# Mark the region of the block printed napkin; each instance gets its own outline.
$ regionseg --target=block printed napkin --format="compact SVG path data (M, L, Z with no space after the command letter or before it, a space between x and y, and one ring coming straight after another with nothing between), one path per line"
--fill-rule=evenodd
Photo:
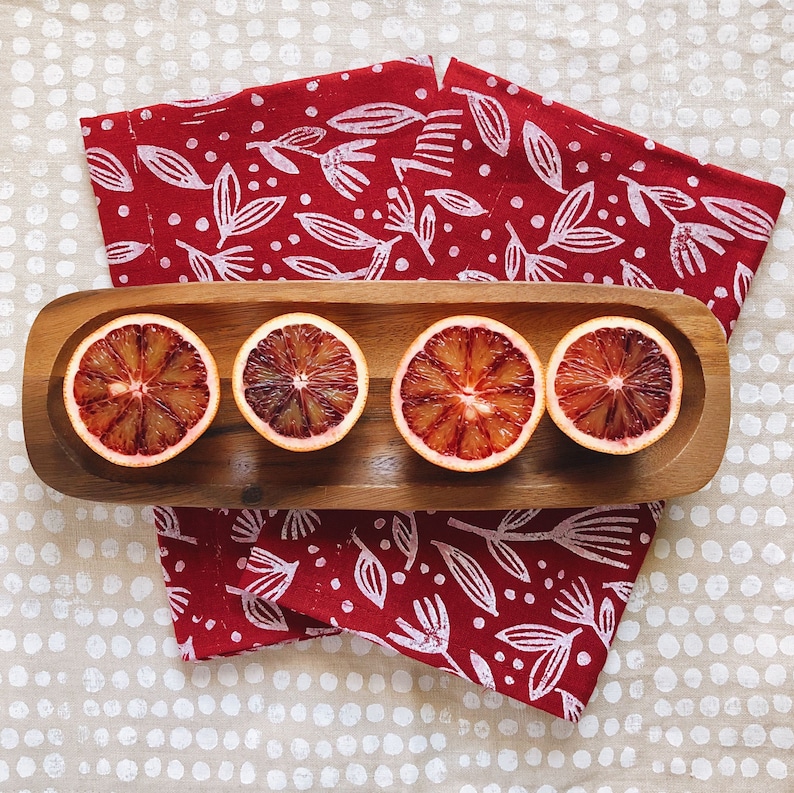
M329 280L372 278L603 282L686 292L708 304L729 335L771 233L784 196L779 188L711 166L537 96L502 79L453 60L436 95L427 66L398 63L347 73L323 78L244 92L214 104L144 111L86 120L86 146L114 283L295 277ZM343 627L564 718L577 720L592 693L663 507L659 502L580 509L466 513L156 509L164 569L183 655L201 658ZM307 112L305 93L334 85L328 107L313 100L311 125L297 116ZM289 182L304 162L320 167L316 179ZM323 142L333 143L331 158L305 153ZM216 600L201 589L214 575ZM235 160L217 142L236 142ZM254 95L269 112L256 115ZM155 133L143 123L163 119Z

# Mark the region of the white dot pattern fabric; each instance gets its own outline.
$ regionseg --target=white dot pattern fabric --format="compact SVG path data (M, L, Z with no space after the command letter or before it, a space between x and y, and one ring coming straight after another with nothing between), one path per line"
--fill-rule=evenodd
M111 285L84 157L79 118L313 75L429 52L442 73L451 56L705 160L788 187L794 151L786 96L792 85L794 11L786 0L597 3L330 2L242 0L95 3L44 0L3 6L0 174L0 445L0 791L149 790L343 790L566 791L735 790L752 785L785 792L794 780L794 541L791 529L794 346L791 201L788 197L731 339L732 427L722 466L711 483L699 493L669 502L592 699L579 724L564 722L357 638L332 636L198 664L183 663L174 639L149 510L138 505L94 504L65 497L40 483L26 457L21 411L26 334L40 307L61 294Z

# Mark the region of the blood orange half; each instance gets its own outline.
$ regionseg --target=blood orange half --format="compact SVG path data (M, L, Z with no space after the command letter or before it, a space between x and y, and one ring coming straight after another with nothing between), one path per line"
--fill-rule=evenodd
M547 408L552 419L562 431L579 444L596 451L614 454L630 454L645 448L658 440L671 429L679 413L682 395L682 371L679 358L672 344L656 327L633 318L606 315L584 322L567 333L553 351L546 372Z
M325 448L342 439L352 428L362 413L367 396L369 379L366 361L357 343L346 331L324 318L313 314L296 312L279 316L266 322L250 335L239 350L234 363L232 381L234 398L243 416L262 436L279 447L293 451L310 451Z
M157 314L142 313L121 316L103 325L80 342L67 364L63 385L63 399L70 422L81 439L97 454L118 465L132 467L152 466L170 459L191 445L207 429L217 412L220 396L218 371L210 351L197 335L183 324L171 318Z
M487 317L463 315L442 319L425 330L408 348L396 370L391 389L391 407L396 426L407 443L425 459L444 468L465 472L483 471L501 465L514 457L524 448L542 416L544 405L542 366L534 350L520 334L502 323Z

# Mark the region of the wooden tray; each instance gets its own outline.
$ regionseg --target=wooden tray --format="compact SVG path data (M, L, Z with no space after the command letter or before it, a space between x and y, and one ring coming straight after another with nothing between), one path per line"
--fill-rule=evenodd
M664 499L697 490L712 478L723 457L729 425L729 363L723 332L710 311L699 300L673 293L600 285L426 282L370 283L260 282L253 283L163 285L79 292L54 300L40 312L30 332L24 369L23 418L29 460L45 483L65 494L95 501L237 508L490 509L579 506ZM394 427L389 407L389 386L396 365L408 344L432 321L457 313L478 313L499 319L525 335L545 363L555 343L575 324L598 315L617 313L637 317L657 326L674 344L682 360L685 385L681 413L672 430L659 443L634 455L613 457L585 450L567 439L545 415L523 453L498 469L476 474L452 473L426 462L405 444ZM85 335L114 316L135 311L164 312L188 325L204 339L216 357L222 380L221 407L207 433L178 457L149 469L131 469L112 465L88 449L71 428L61 399L62 379L70 354ZM357 339L369 363L371 380L369 398L361 419L347 437L328 449L310 453L292 453L273 447L244 422L234 403L228 378L238 346L257 326L272 316L296 309L315 311L340 324Z

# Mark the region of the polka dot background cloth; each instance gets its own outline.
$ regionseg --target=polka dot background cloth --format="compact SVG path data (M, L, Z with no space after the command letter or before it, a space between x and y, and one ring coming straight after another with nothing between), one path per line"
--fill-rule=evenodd
M789 188L794 146L789 98L794 86L794 7L789 0L691 0L671 5L658 0L595 3L422 0L333 2L242 0L95 3L41 0L1 6L0 126L0 484L0 791L235 790L440 790L467 793L602 793L760 788L788 792L794 783L794 560L792 453L794 438L794 297L792 203L788 197L731 339L732 426L723 463L712 482L696 494L669 501L592 699L578 725L560 720L355 637L326 636L222 660L185 664L174 639L149 507L81 502L55 492L40 481L26 459L21 404L26 335L39 309L56 296L111 284L84 156L79 119L159 102L224 92L424 53L432 54L440 74L453 56L608 122L628 128L707 161Z

